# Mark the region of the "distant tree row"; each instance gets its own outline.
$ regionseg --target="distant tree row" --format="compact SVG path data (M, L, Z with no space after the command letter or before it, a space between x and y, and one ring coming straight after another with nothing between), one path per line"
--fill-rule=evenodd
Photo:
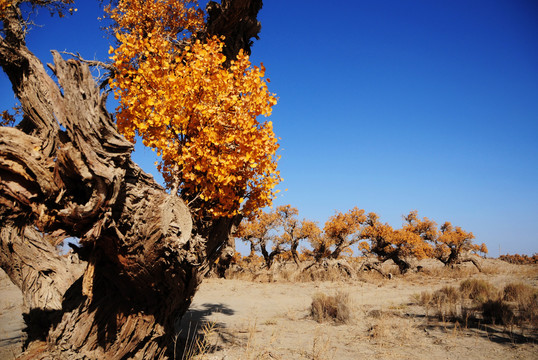
M511 254L500 255L499 258L501 260L514 264L522 265L527 264L538 264L538 253L536 253L532 256L516 254L511 255Z
M480 253L486 254L488 250L485 244L478 245L473 242L474 235L458 226L454 226L448 221L439 226L433 221L425 217L420 219L416 210L403 217L404 222L401 228L395 229L389 224L380 222L378 214L371 212L366 215L365 211L356 207L345 213L337 212L327 220L321 229L316 222L307 219L299 220L298 209L285 204L267 212L260 213L257 217L243 220L234 236L250 246L250 259L260 253L268 270L277 258L284 259L292 259L297 265L304 260L320 262L324 259L338 259L344 255L352 255L352 246L356 244L358 249L364 256L375 256L380 261L393 260L403 273L410 269L414 261L426 258L435 258L449 266L465 261L471 261L480 269L479 264L473 254ZM298 250L302 241L309 245L301 249L301 254Z

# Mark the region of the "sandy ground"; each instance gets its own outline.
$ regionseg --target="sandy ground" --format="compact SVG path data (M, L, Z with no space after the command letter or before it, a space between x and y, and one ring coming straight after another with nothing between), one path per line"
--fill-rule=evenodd
M462 279L432 278L417 276L398 277L388 280L373 276L361 280L342 282L271 283L256 283L238 280L210 279L203 284L196 296L190 311L183 320L183 332L189 322L204 320L217 327L211 341L217 347L217 351L207 354L206 359L446 359L538 359L538 343L517 343L507 335L497 333L500 329L485 330L456 327L452 324L440 324L437 320L425 317L424 309L412 303L413 294L434 290L446 285L458 286ZM313 296L319 292L331 295L341 290L350 294L352 307L352 319L346 324L318 323L309 316ZM488 280L498 286L502 286L512 281L524 281L538 287L538 268L515 274L508 269L496 275L473 275Z
M3 270L0 270L0 359L11 359L21 351L24 340L22 331L24 324L22 316L23 308L22 301L23 301L21 292L10 280Z
M207 338L212 349L200 358L207 359L495 359L538 359L537 333L526 334L528 339L522 342L504 332L502 326L486 330L443 323L425 315L425 310L413 303L413 295L425 291L431 291L446 285L457 285L468 276L486 279L499 287L514 281L522 281L538 288L538 266L515 266L492 260L489 271L481 274L471 271L465 276L430 276L412 274L388 280L374 274L354 280L331 282L277 282L265 283L240 280L206 279L195 296L191 309L182 319L177 340L178 348L184 350L186 339L206 326L212 327ZM11 359L20 348L22 323L20 294L5 275L0 275L0 325L0 359ZM352 306L351 321L342 325L315 322L310 316L311 299L316 293L335 294L338 290L349 293Z

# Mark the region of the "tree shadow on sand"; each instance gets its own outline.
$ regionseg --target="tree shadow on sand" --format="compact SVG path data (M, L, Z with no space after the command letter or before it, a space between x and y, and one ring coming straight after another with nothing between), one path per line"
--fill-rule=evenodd
M227 336L222 334L226 334L224 323L208 320L211 315L217 313L229 316L234 315L235 311L221 303L206 303L198 307L189 309L186 313L176 325L175 350L174 359L189 359L197 355L211 353L222 350L222 346L218 344L227 343L231 341Z
M463 333L472 336L477 336L498 344L511 346L515 344L534 343L538 343L538 332L531 327L525 327L505 325L484 322L483 320L474 318L465 320L460 318L446 319L443 321L436 316L429 315L429 316L413 314L414 318L422 318L426 321L423 325L419 325L418 328L424 330L430 337L436 337L435 333L439 331L445 334L450 333Z

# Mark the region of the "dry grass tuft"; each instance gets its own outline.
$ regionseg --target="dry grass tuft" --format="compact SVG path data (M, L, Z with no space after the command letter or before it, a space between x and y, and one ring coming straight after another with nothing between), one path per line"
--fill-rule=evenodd
M489 300L495 300L499 297L499 293L498 289L488 282L484 280L478 279L468 279L460 282L460 290L463 296L472 300L478 303L482 303Z
M350 303L349 294L342 292L338 292L334 295L328 295L321 293L315 294L311 305L311 315L313 319L320 323L328 321L333 321L340 324L348 322L351 317L351 305Z
M503 300L516 302L521 303L528 303L532 302L533 298L535 298L538 292L531 286L521 283L511 283L506 285L503 292Z
M334 349L331 345L331 338L326 334L321 333L316 331L313 341L312 350L311 356L308 356L313 360L326 360L334 358Z
M389 311L375 310L371 310L367 315L371 320L368 330L368 334L370 339L374 340L377 345L383 346L406 343L417 337L417 330L410 319L401 316L401 314Z
M413 295L413 299L415 303L421 306L429 306L431 303L432 297L432 293L428 291L424 291L419 294L415 294Z
M202 358L209 353L215 348L215 344L210 344L210 339L213 338L217 331L216 323L209 322L205 323L198 332L196 325L191 334L191 329L189 326L189 331L185 340L184 347L179 355L176 351L178 346L177 341L177 335L176 337L174 347L174 359L178 359L180 354L182 360L188 360L198 358L198 359Z
M511 283L506 285L503 292L503 300L512 304L517 314L515 321L519 324L527 323L534 328L538 328L538 290L528 285L521 283Z
M457 288L450 286L446 286L432 293L430 302L436 309L438 318L443 321L456 319L458 315L458 301L461 298L460 293Z
M438 302L453 304L454 304L458 301L460 297L460 293L457 288L456 288L452 286L445 286L440 289L434 292L432 296L432 301L437 303Z

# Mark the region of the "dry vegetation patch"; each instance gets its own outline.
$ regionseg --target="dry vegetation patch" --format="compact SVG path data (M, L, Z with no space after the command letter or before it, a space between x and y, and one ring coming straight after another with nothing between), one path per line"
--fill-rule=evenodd
M322 293L318 293L314 295L311 306L311 315L313 319L320 323L328 321L333 321L338 324L347 323L351 318L351 305L349 295L348 293L338 292L333 295L329 295Z
M538 338L537 334L538 326L537 320L538 316L538 290L530 285L519 283L510 283L502 288L498 288L489 282L482 279L467 279L460 282L459 287L451 286L445 286L432 292L426 291L414 295L414 301L425 308L427 317L430 310L434 309L434 315L442 322L448 321L467 326L481 327L486 324L491 325L503 325L503 330L512 335L517 330L520 336L519 341L536 341Z
M412 342L416 337L418 330L412 319L401 315L400 313L392 311L372 310L367 315L369 325L367 329L369 339L375 343L375 344L385 346L396 343L400 344Z
M499 295L499 290L494 286L490 283L484 280L480 279L466 279L460 283L460 292L463 297L473 300L478 303L497 298Z

